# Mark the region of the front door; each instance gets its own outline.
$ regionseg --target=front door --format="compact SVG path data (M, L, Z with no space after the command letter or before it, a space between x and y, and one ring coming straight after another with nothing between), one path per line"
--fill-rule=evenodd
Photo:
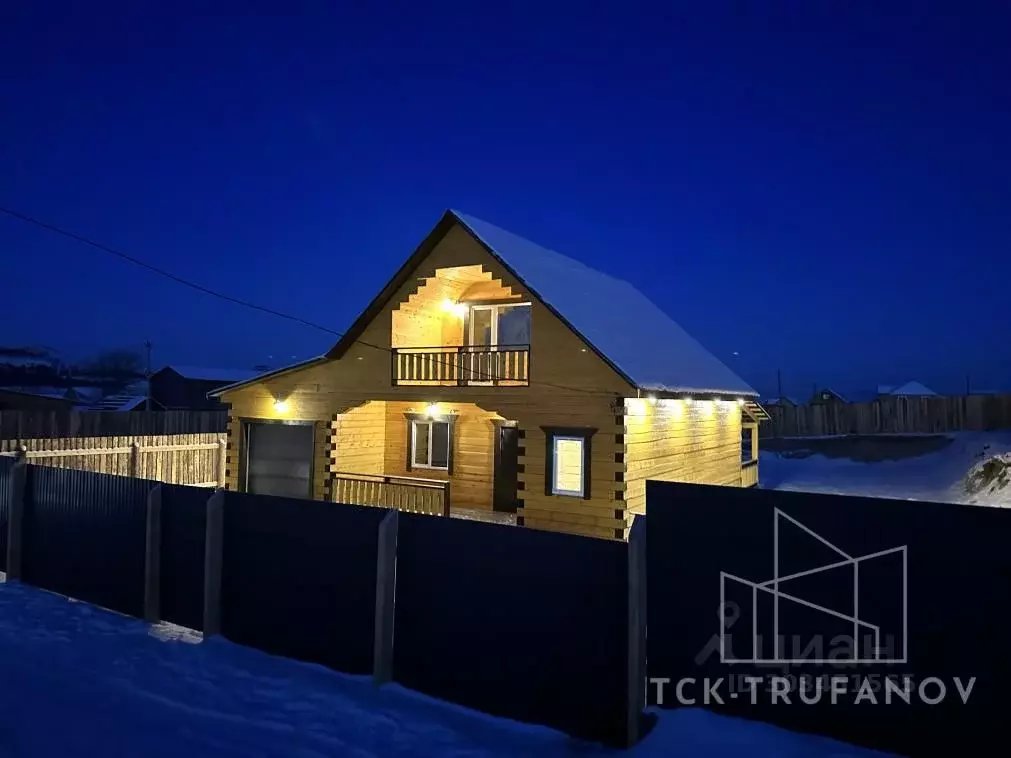
M493 509L496 511L516 513L517 478L518 450L518 428L514 426L506 426L498 425L497 431L494 478L494 494Z

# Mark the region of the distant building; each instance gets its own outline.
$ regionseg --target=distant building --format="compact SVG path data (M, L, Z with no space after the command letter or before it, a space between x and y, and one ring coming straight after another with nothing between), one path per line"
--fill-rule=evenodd
M909 381L899 385L879 385L878 390L878 396L919 397L937 397L938 394L921 383L917 381Z
M26 388L0 387L0 411L7 410L44 411L69 411L75 407L75 401L66 397L64 388L41 387L33 388Z
M152 400L168 410L221 410L225 406L216 398L209 398L207 394L222 387L239 382L248 381L263 372L255 370L218 369L188 366L167 365L150 376L150 392Z
M850 401L843 395L830 388L822 388L815 392L810 402L813 404L848 404Z
M782 396L780 397L776 397L763 399L760 403L764 406L781 407L797 407L803 404L790 396Z

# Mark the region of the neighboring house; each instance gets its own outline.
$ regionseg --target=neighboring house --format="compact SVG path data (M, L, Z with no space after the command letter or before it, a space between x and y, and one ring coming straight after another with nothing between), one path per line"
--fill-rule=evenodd
M121 412L132 411L160 411L165 410L164 406L152 399L148 408L147 395L128 392L122 392L106 396L91 406L88 410L117 411Z
M332 349L323 356L212 392L230 406L226 488L411 509L429 497L449 498L451 508L516 512L518 524L603 537L624 538L635 513L645 512L647 478L745 487L757 483L757 461L742 462L742 435L767 417L750 387L629 284L479 220L449 211Z
M23 388L0 387L0 410L55 411L69 411L75 407L75 401L65 396L66 389L49 387Z
M823 388L816 391L811 400L811 404L848 404L849 400L841 394L830 388Z
M921 383L916 381L909 381L899 385L879 385L878 390L878 396L919 397L938 397L937 393L933 391Z
M767 407L771 406L778 407L790 407L794 408L803 405L795 399L787 396L786 396L763 399L761 402L763 406Z
M218 369L187 366L168 365L153 373L150 378L151 398L167 410L222 410L224 406L215 398L208 395L221 387L250 379L263 372L252 370Z

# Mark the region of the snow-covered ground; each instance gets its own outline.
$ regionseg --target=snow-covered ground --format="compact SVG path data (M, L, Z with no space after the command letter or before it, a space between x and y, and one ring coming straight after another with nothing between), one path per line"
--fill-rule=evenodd
M762 451L760 455L760 474L762 488L843 494L1011 507L1011 487L972 495L965 490L965 477L972 467L988 457L1011 454L1011 432L961 433L946 435L953 441L941 450L899 460L862 462L843 457L828 457L818 453L803 458ZM812 449L817 449L817 440L811 440Z
M453 706L392 686L375 690L367 680L272 656L216 638L203 643L195 633L166 625L153 626L12 582L0 586L0 757L15 758L138 756L176 758L284 756L288 758L434 756L466 757L535 756L542 757L627 755L631 758L738 758L743 755L790 758L876 755L817 737L790 733L767 725L726 718L695 709L663 712L655 730L636 748L625 753L576 742L553 730L509 722Z

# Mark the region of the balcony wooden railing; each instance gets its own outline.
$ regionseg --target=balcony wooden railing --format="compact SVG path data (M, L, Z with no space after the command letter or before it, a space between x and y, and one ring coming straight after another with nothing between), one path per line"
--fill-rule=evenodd
M758 459L743 462L741 472L741 487L748 487L757 486L759 479Z
M392 378L394 385L504 385L521 386L529 384L530 361L530 345L500 345L496 346L472 346L396 348L392 351Z
M450 516L450 483L446 481L420 478L338 472L332 475L331 501L338 503L389 508L407 512Z

